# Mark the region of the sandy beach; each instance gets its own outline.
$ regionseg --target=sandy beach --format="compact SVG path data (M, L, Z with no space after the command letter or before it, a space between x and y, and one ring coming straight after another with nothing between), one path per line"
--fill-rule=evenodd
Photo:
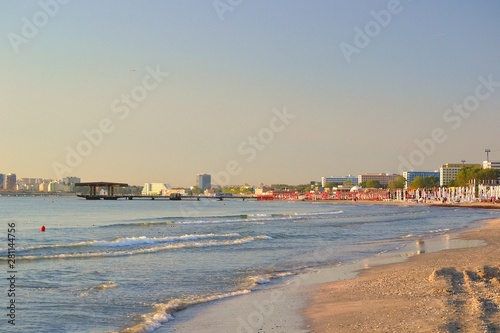
M457 235L443 235L436 238L418 241L398 251L334 267L326 267L293 277L285 283L255 291L250 294L213 303L210 307L194 307L176 314L176 324L158 332L173 333L198 331L209 332L313 332L317 333L328 332L500 332L500 244L500 219L472 225L467 232ZM374 202L380 204L395 204L388 202Z
M483 240L487 245L478 247L447 250L415 256L402 263L385 265L362 271L359 277L320 285L313 288L309 304L304 311L310 332L493 332L500 332L500 219L487 222L484 227L461 234L459 239L468 240Z

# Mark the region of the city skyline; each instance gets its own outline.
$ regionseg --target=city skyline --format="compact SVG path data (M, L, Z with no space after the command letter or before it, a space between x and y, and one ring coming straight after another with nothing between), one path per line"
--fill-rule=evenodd
M112 1L89 3L77 1L48 1L4 2L0 3L2 75L0 105L2 116L0 171L30 177L57 179L75 175L89 181L106 180L139 185L149 182L166 182L185 187L194 185L194 176L204 170L215 184L301 183L324 176L375 172L398 173L413 170L434 170L444 163L485 161L488 148L490 160L500 160L498 139L500 84L498 3L493 1L468 2L462 1L382 1L362 2L322 1L232 2L147 2Z
M216 183L211 183L212 175L204 173L196 174L196 178L193 184L185 186L177 185L171 186L169 181L155 182L147 182L143 184L139 184L129 183L129 186L148 186L157 185L175 189L184 188L191 188L198 187L203 190L218 187L222 187L245 186L250 185L256 188L266 186L280 184L286 184L294 186L298 185L302 185L314 182L320 184L324 187L327 182L334 183L342 183L349 181L354 184L360 184L368 180L379 180L381 185L386 185L390 180L394 180L398 176L404 176L408 185L417 176L425 177L430 175L435 176L440 180L440 186L448 186L448 182L454 179L462 167L471 168L494 169L500 169L500 161L491 160L488 154L488 158L480 163L465 163L467 160L461 160L461 163L442 163L439 168L433 171L429 170L409 170L398 174L378 172L373 170L355 175L339 176L318 176L314 179L306 180L296 183L287 182L251 183L230 184ZM70 176L59 179L49 179L37 177L18 177L16 181L27 184L25 182L38 184L59 183L65 185L82 182L80 177ZM0 190L7 176L13 176L16 180L16 173L6 174L0 172ZM492 151L487 149L489 154ZM451 168L448 172L446 170ZM443 169L445 170L443 175Z

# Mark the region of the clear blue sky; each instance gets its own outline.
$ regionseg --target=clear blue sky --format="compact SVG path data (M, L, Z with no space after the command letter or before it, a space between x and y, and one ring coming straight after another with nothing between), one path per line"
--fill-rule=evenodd
M146 182L167 182L175 186L193 186L197 172L219 174L221 181L232 184L251 183L303 183L326 176L337 176L367 172L398 172L404 158L416 170L436 170L442 163L466 161L480 163L486 156L484 149L491 148L490 158L500 160L500 3L496 1L388 1L283 1L245 0L234 6L220 0L218 13L213 1L76 1L44 1L0 1L0 102L1 118L0 173L15 173L20 177L55 178L74 175L85 181L104 180L142 184ZM467 101L472 112L445 111ZM103 120L106 132L101 137L93 131ZM346 60L345 45L357 49ZM431 135L436 128L442 130L438 143ZM169 72L155 81L150 72ZM284 109L289 116L284 122L277 117ZM94 143L83 134L85 130L94 133ZM485 88L479 77L494 82ZM123 95L137 96L126 104ZM44 9L39 3L53 4ZM414 141L425 142L420 148Z

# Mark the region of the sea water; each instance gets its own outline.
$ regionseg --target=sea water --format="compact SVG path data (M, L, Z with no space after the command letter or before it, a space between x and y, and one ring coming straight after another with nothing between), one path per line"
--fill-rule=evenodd
M433 237L461 229L476 221L500 216L499 211L418 206L401 207L385 205L265 201L242 201L237 199L188 201L144 200L92 201L61 197L0 197L0 215L1 223L0 264L3 313L1 317L0 331L11 332L151 332L171 324L178 312L195 305L209 306L212 301L247 294L270 283L278 283L287 277L320 267L348 263L397 249L418 239ZM14 225L15 233L15 296L9 296L9 249L13 245L6 237ZM9 322L9 303L15 299L15 325ZM46 227L46 232L39 231L42 225Z

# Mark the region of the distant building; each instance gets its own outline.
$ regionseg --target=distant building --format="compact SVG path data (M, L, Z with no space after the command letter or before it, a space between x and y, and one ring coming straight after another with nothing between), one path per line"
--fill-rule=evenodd
M40 184L39 185L38 190L41 192L48 192L49 188L49 183L45 182L44 182Z
M483 161L483 169L500 169L500 161Z
M47 192L57 192L58 188L58 183L55 181L53 181L49 183L47 187Z
M17 180L17 186L18 190L25 191L39 191L39 185L43 182L43 178L22 178Z
M174 194L187 195L187 190L184 188L177 188L173 189L170 189L165 192L165 195L169 196L170 194Z
M169 184L161 183L145 183L145 184L141 193L143 195L166 195L166 194L170 189L171 191L171 187Z
M454 163L449 163L442 165L440 168L440 186L448 186L452 180L455 180L457 176L461 169L466 167L481 168L481 164L474 164Z
M431 172L425 171L410 171L406 172L403 172L403 176L406 180L405 184L405 188L407 188L416 177L420 177L424 178L425 177L429 177L429 176L438 178L439 181L440 179L440 172L438 171Z
M81 179L77 177L66 177L62 179L62 184L67 185L71 185L76 183L80 183L81 181Z
M28 185L33 185L37 184L38 185L42 183L43 181L43 179L41 178L21 178L20 180L23 184Z
M4 189L7 190L16 190L16 186L17 180L16 174L7 174L6 176L5 174L4 185Z
M347 175L349 176L341 177L322 177L321 179L322 187L326 187L326 183L333 183L342 184L347 181L350 181L353 185L357 185L358 183L358 176L357 176Z
M211 188L211 175L207 174L198 174L197 177L196 183L199 188L203 190L203 191Z
M5 175L6 174L1 174L0 172L0 190L3 190L4 189Z
M386 186L392 181L398 178L401 175L393 174L387 174L381 173L379 174L360 174L358 177L358 184L360 184L367 181L379 181L380 185L385 186Z

